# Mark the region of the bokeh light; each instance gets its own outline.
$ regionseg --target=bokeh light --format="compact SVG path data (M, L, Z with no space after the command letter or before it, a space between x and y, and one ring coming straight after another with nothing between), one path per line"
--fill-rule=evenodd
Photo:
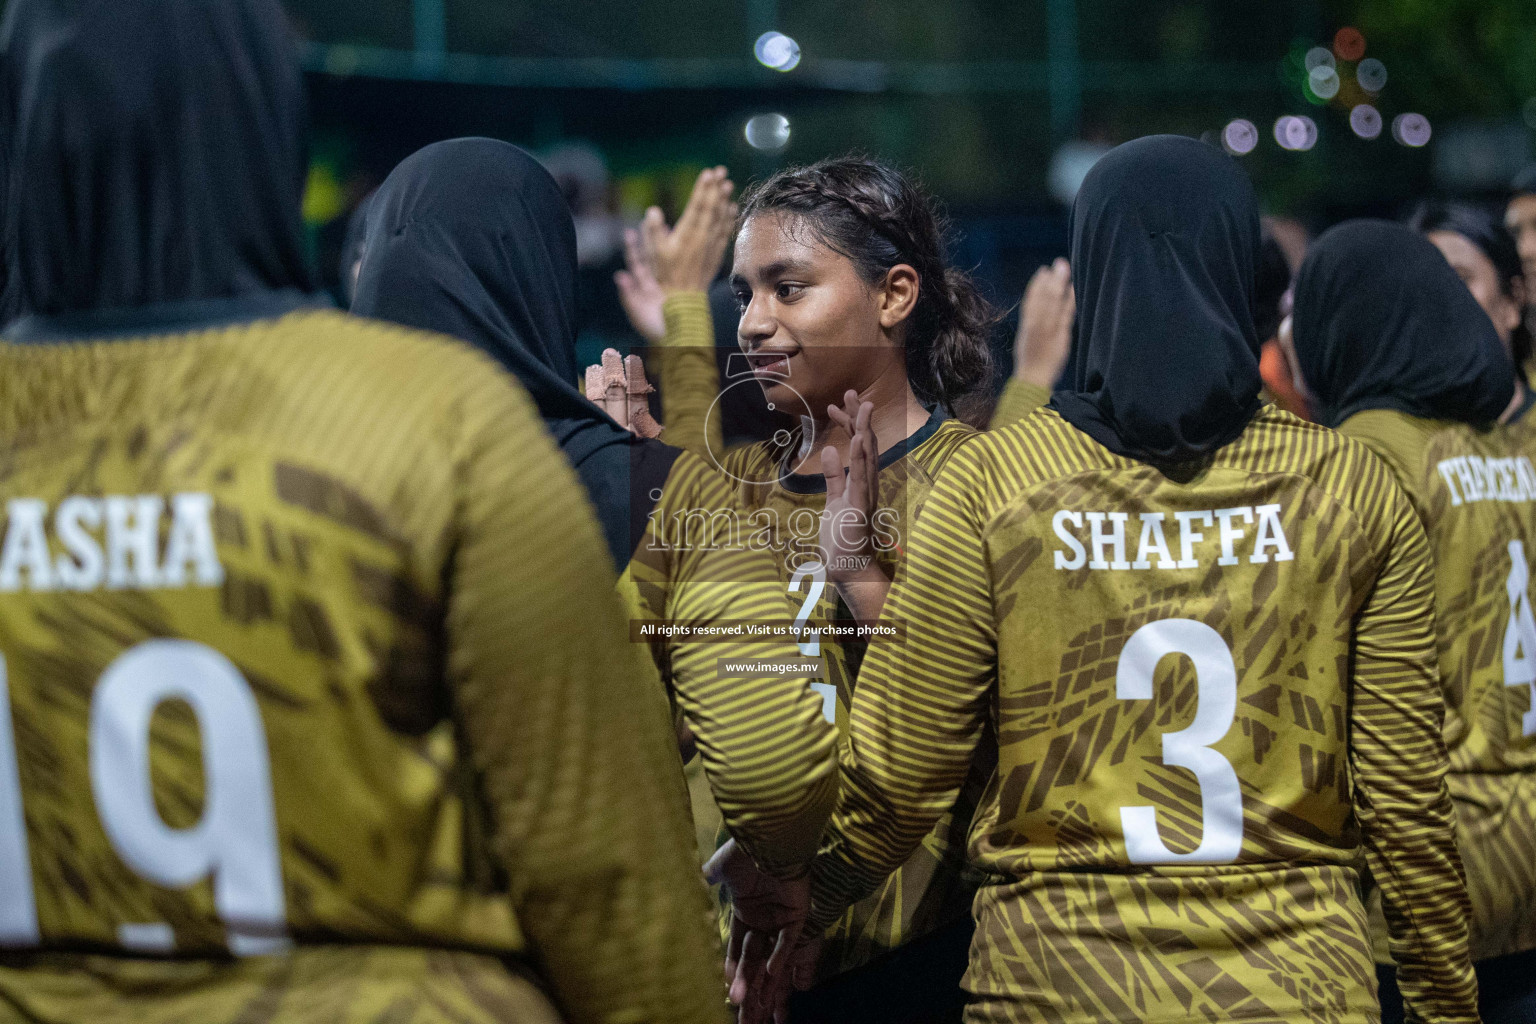
M1381 61L1374 58L1369 58L1360 62L1356 69L1356 79L1360 86L1369 93L1380 93L1388 81L1387 69Z
M790 135L790 124L788 118L778 113L755 115L746 122L744 133L746 140L753 148L761 150L774 150L781 149L788 143Z
M1392 124L1392 134L1395 141L1404 146L1412 148L1424 147L1431 139L1432 131L1430 123L1426 117L1417 113L1404 113L1396 117Z
M1304 59L1305 66L1309 72L1319 67L1336 68L1336 62L1333 54L1328 48L1319 46L1308 50Z
M1308 86L1312 93L1320 99L1325 100L1330 100L1338 94L1340 86L1339 76L1332 66L1320 65L1309 71Z
M1383 120L1378 110L1372 105L1362 103L1354 107L1351 111L1349 120L1351 128L1358 137L1368 140L1378 139L1383 127Z
M1277 120L1274 127L1274 136L1278 144L1284 149L1295 152L1303 152L1311 149L1315 146L1318 136L1317 124L1310 118L1305 116L1284 115Z
M1249 120L1238 118L1228 123L1222 133L1222 143L1225 150L1232 155L1241 156L1251 153L1257 146L1259 135L1257 127Z
M1364 36L1358 29L1351 27L1343 27L1336 33L1333 44L1333 52L1339 60L1352 61L1359 61L1366 51L1366 42Z
M760 36L754 44L754 52L757 60L770 69L787 73L797 67L801 59L801 51L797 42L788 36L776 31L769 31Z

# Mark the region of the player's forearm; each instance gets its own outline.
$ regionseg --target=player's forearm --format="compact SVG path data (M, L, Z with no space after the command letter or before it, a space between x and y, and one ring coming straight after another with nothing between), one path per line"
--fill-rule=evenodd
M1381 890L1390 951L1399 966L1398 981L1411 1019L1470 1022L1477 1019L1476 983L1467 952L1469 907L1463 873L1455 842L1452 805L1444 781L1447 759L1442 737L1443 707L1436 654L1432 578L1427 541L1404 501L1388 551L1389 561L1357 623L1355 669L1352 684L1350 746L1356 805L1368 866Z
M720 392L713 325L706 292L681 292L668 296L663 306L666 329L665 339L654 357L660 383L663 425L667 442L709 459L711 450L717 457L724 452L720 417L708 415Z
M718 664L736 659L796 660L798 653L792 644L692 644L696 650L675 658L678 694L693 731L710 789L729 832L765 872L783 877L801 874L813 855L835 804L837 780L836 730L822 715L820 697L809 689L803 676L720 676Z
M726 644L707 642L678 643L671 652L678 699L693 731L710 787L730 833L764 870L783 877L801 872L812 857L835 802L837 777L836 730L822 715L822 700L799 674L757 673L730 666L753 661L792 662L800 658L798 647L787 639ZM692 573L710 577L700 581L680 583L673 588L670 616L689 622L785 623L790 607L766 552L707 552L686 561Z
M891 582L877 563L871 561L865 569L834 579L834 583L843 601L860 625L874 625L879 621L891 588Z
M872 643L854 694L848 743L843 755L838 808L813 868L814 924L826 925L845 907L870 892L912 852L942 814L953 806L983 735L996 671L995 621L980 528L986 517L978 507L977 470L962 452L935 489L913 533L903 582L893 587L886 603L888 619L906 625L905 641Z
M874 780L845 761L839 784L839 802L812 868L813 910L809 927L815 934L826 930L846 909L872 893L893 872L905 862L942 815L958 799L959 785L930 793L926 799L908 794L898 795L887 780Z
M753 758L733 761L714 752L704 758L704 769L727 829L763 871L781 878L801 875L815 854L836 802L835 729L825 750L807 736L795 737L793 733L764 729L763 737L775 749ZM781 760L776 750L782 750L788 739L787 757Z
M1444 754L1438 766L1425 767L1429 752L1402 735L1401 714L1366 708L1354 715L1355 734L1396 744L1400 752L1411 756L1395 769L1404 774L1391 781L1380 778L1380 772L1357 757L1356 801L1373 806L1362 822L1367 865L1380 888L1390 950L1398 966L1398 982L1411 1019L1457 1022L1477 1020L1476 982L1468 955L1467 923L1470 913L1461 863L1455 846L1452 805L1443 781Z
M1049 387L1027 381L1015 376L1009 379L1000 397L992 418L990 426L994 428L1008 425L1022 419L1038 408L1048 403L1051 395Z

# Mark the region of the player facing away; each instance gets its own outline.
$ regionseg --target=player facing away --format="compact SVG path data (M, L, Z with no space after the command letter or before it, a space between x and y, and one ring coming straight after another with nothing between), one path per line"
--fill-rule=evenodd
M1531 687L1536 684L1536 626L1530 606L1530 570L1536 554L1536 472L1511 429L1495 425L1516 391L1514 368L1491 320L1431 242L1402 226L1378 220L1343 223L1322 236L1310 251L1298 277L1292 340L1294 361L1320 421L1366 444L1391 469L1426 528L1434 558L1439 665L1446 704L1447 784L1455 806L1456 832L1470 899L1469 948L1479 976L1484 1021L1529 1020L1536 1009L1536 724ZM1384 1019L1402 1019L1392 1005L1390 985L1383 985Z
M1160 135L1119 146L1090 172L1071 212L1072 260L1080 311L1070 375L1050 407L965 443L932 492L885 614L907 624L907 644L875 645L855 692L839 805L813 869L811 931L885 876L949 804L974 761L995 754L997 764L970 833L970 860L993 878L975 900L978 930L966 976L967 1021L1324 1022L1367 1024L1379 1013L1366 917L1357 886L1362 862L1381 884L1392 946L1410 1009L1421 1021L1476 1021L1476 984L1466 955L1466 900L1452 832L1435 658L1431 567L1424 531L1387 469L1360 444L1262 404L1250 295L1259 228L1253 189L1233 159L1196 141ZM771 1009L777 990L748 959L749 1015Z
M556 182L532 156L508 143L487 139L460 139L432 144L401 163L376 193L354 313L454 335L494 357L526 386L560 447L577 466L592 506L624 544L616 553L632 618L638 623L662 621L728 627L768 623L786 627L793 615L770 555L746 543L744 517L733 508L730 482L696 456L625 431L576 389L576 298L578 278L574 223ZM803 875L836 798L836 736L804 674L722 674L721 661L799 660L794 640L783 634L773 639L657 640L640 649L652 652L702 758L704 772L727 826L765 869Z
M721 988L659 680L644 653L629 643L597 527L526 394L488 359L455 341L359 320L315 305L301 255L300 198L304 174L301 77L279 6L270 0L14 0L0 42L10 200L4 214L24 315L0 345L0 1021L719 1022Z

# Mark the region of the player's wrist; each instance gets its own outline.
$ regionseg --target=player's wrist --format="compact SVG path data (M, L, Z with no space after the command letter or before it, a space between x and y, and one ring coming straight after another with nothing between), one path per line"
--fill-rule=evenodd
M835 569L829 568L827 572L827 579L841 589L845 587L854 588L871 585L886 586L890 581L883 570L870 554L844 556L831 561L841 567Z

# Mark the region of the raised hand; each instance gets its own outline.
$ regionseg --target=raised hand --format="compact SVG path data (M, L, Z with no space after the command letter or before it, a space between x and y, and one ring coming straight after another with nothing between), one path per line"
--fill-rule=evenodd
M830 445L823 449L821 460L827 488L827 499L820 526L820 556L829 580L837 583L860 578L874 562L873 519L879 500L878 460L879 445L871 424L874 404L860 401L856 392L850 389L844 394L844 407L828 406L829 417L851 437L848 447L849 467L845 476L838 451Z
M585 374L585 392L588 399L601 408L620 425L642 438L656 438L663 429L650 414L647 397L654 389L647 380L643 364L638 356L632 355L622 359L616 349L604 349L601 364L587 367Z
M785 881L762 872L746 853L732 840L723 845L704 867L705 877L713 884L723 884L729 892L732 905L732 927L726 955L725 976L731 1002L739 1008L739 1024L784 1024L788 997L792 990L808 988L813 980L820 939L807 939L802 933L811 908L809 876Z
M649 257L650 267L662 293L707 291L719 270L735 224L736 204L730 200L734 186L727 176L726 168L719 166L701 172L683 212L674 228L669 229L662 211L655 206L647 210L640 227L641 250Z
M1076 308L1070 265L1066 259L1058 258L1049 266L1042 266L1033 274L1023 297L1015 343L1015 377L1048 389L1054 387L1066 363L1070 352Z
M666 296L657 282L648 255L644 252L639 231L627 228L624 233L626 269L615 272L615 280L621 304L632 327L650 345L660 344L665 335L663 304Z

